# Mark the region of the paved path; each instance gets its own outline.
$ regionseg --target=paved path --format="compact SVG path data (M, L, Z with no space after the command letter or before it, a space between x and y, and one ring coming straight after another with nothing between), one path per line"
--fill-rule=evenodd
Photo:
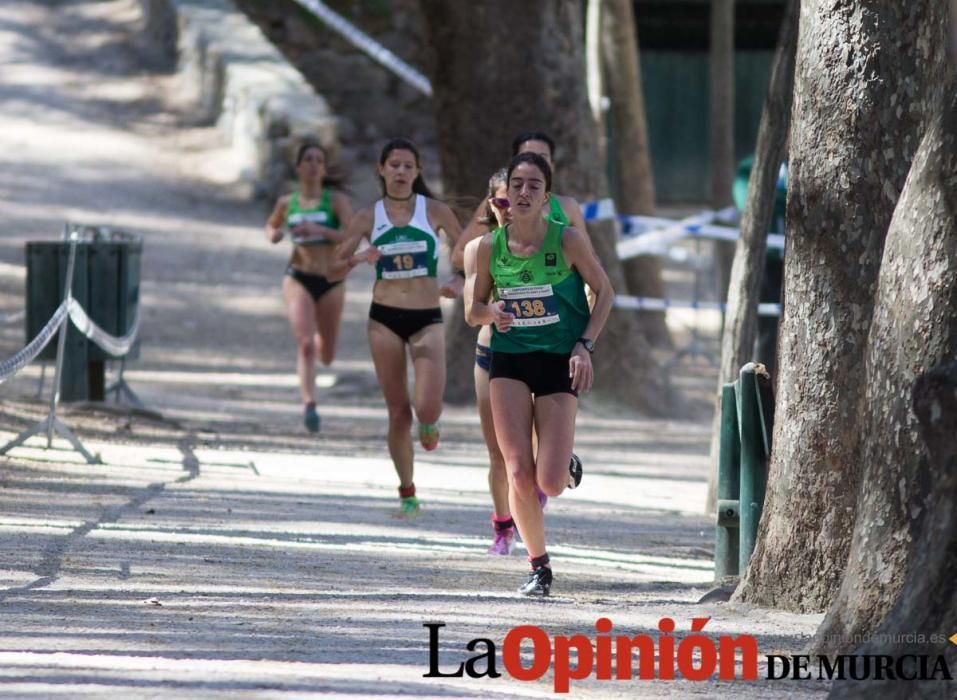
M465 644L478 636L500 643L512 627L534 623L553 635L594 634L595 620L608 616L622 635L655 634L660 617L673 617L683 634L694 617L712 617L706 632L757 635L762 653L797 653L820 618L695 603L711 582L712 524L699 513L704 496L708 425L582 413L576 443L588 469L581 489L550 504L547 522L556 571L554 598L544 603L516 597L512 592L526 568L521 556L491 559L484 554L490 530L484 456L474 410L451 407L444 416L442 449L418 456L416 479L425 507L415 524L394 519L395 479L384 453L385 418L363 335L371 279L350 279L342 352L332 370L320 372L323 432L317 440L298 427L293 352L277 288L287 249L268 245L259 233L265 206L236 199L227 185L230 159L212 129L193 126L171 96L173 77L156 71L135 39L136 7L132 0L22 2L0 4L0 197L5 229L0 237L0 315L23 307L23 241L56 236L65 219L111 225L144 233L142 353L127 377L146 403L163 416L77 406L64 408L64 419L105 464L90 467L59 443L49 451L38 440L0 460L0 696L263 697L323 695L551 696L553 675L537 680L428 678L428 622L443 622L441 661L446 671L469 657ZM823 693L824 684L609 681L574 681L575 697L699 696L792 697ZM45 414L45 403L36 399L39 371L35 365L0 389L0 438L3 442ZM23 346L21 325L0 325L0 358Z

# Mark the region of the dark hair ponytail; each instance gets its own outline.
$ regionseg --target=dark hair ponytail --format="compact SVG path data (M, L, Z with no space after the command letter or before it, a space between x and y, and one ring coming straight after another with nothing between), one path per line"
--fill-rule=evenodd
M394 138L385 144L381 152L379 160L379 165L384 165L392 152L396 150L403 150L411 152L414 156L419 173L416 177L412 184L412 189L413 193L422 195L431 198L436 198L427 185L421 175L421 167L419 151L412 141L404 138ZM380 185L382 189L383 195L387 195L384 179L380 176Z

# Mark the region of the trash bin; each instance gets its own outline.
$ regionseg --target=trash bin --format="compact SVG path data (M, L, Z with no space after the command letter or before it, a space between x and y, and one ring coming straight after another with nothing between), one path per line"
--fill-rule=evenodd
M137 235L95 226L82 226L70 229L78 233L72 290L73 296L94 322L110 335L122 336L129 332L135 319L139 298L140 268L143 240ZM68 241L43 241L26 243L27 276L26 281L26 333L28 342L44 327L63 300L70 245ZM61 401L100 400L105 399L105 360L113 358L83 335L69 323L61 379ZM58 342L50 342L38 357L44 360L55 360ZM137 341L126 355L126 360L138 357L139 345Z

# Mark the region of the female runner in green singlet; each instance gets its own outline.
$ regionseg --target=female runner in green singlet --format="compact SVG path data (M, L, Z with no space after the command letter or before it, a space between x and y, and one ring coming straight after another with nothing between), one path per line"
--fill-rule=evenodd
M373 361L389 415L388 447L399 479L400 515L411 518L419 513L419 504L413 479L413 445L410 433L414 412L419 424L419 440L426 450L436 449L439 441L438 420L441 414L445 380L445 341L439 304L440 290L436 280L439 248L438 233L444 231L451 249L460 235L460 224L448 206L432 197L421 176L419 153L413 143L404 139L393 139L382 149L378 169L384 196L371 207L359 211L346 231L346 236L338 251L335 276L343 277L358 264L365 262L376 265L376 280L369 316L368 334ZM411 356L414 372L414 396L410 399L407 384L407 353ZM367 239L371 245L356 255L361 239Z
M489 345L492 330L488 327L482 327L477 338L474 377L477 401L483 433L489 456L489 487L494 509L492 515L493 541L488 550L491 555L511 553L514 541L514 522L510 514L508 503L508 481L492 423L488 387L488 373L491 351ZM475 242L499 224L496 220L497 211L492 203L492 181L490 181L488 199L477 208L452 253L453 264L460 264L470 276L469 254L465 246L476 246ZM540 154L553 167L554 140L544 132L522 132L512 141L512 156L527 152ZM579 204L574 198L553 193L549 197L548 216L564 223L570 223L580 231L587 233ZM508 202L503 168L502 175L502 192L497 196L503 204ZM539 491L539 498L543 505L548 498ZM573 453L572 460L580 465L580 460ZM474 252L470 257L474 262Z
M318 143L308 142L299 147L296 159L296 170L299 182L297 191L278 200L265 225L266 238L276 244L287 234L292 238L293 250L282 283L282 291L292 332L297 344L297 367L300 395L304 406L303 421L307 431L318 432L320 425L315 398L316 357L326 366L334 360L344 302L344 286L328 279L327 274L334 255L334 246L344 238L343 228L350 222L353 212L349 198L342 192L330 190L330 185L338 184L338 180L329 177L326 152Z
M470 325L493 325L490 372L490 398L497 439L507 466L511 512L526 546L532 571L518 590L527 595L548 595L553 579L545 541L543 510L536 493L536 486L548 496L559 496L567 486L576 486L580 471L571 482L569 473L579 392L589 390L594 380L590 354L609 314L614 293L583 232L548 217L551 168L539 154L525 153L513 157L508 169L509 223L482 238L476 253L476 268L471 303L465 310ZM585 293L586 282L596 297L590 313ZM532 446L533 424L538 437L537 453Z

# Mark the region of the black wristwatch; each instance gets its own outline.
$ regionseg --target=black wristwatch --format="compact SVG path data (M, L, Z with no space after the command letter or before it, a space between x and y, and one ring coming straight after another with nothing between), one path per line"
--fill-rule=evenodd
M582 337L577 340L577 342L582 344L586 351L590 354L594 353L595 347L594 341L586 337Z

